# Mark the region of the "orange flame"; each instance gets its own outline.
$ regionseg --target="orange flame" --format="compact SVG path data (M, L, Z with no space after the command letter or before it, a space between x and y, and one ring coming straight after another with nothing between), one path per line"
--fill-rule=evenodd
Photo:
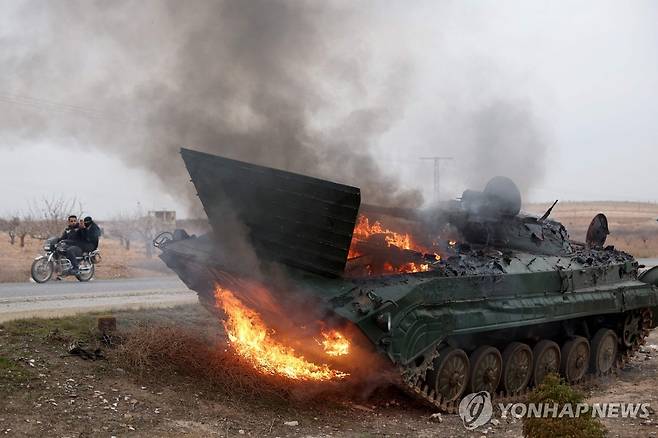
M308 361L295 353L294 349L281 344L272 338L270 332L258 313L244 305L231 291L218 287L215 291L217 305L227 316L227 320L223 321L230 343L237 353L248 361L259 371L267 374L280 375L293 379L302 380L316 380L320 381L343 378L349 375L343 372L334 370L325 364L319 365ZM347 344L347 349L350 343L339 335Z
M322 332L324 339L322 343L325 353L331 356L338 356L347 355L349 352L349 342L342 334L335 330L331 330L330 332Z
M430 270L429 265L429 263L418 264L414 263L411 263L407 264L409 270L405 272L426 272Z
M384 265L384 271L394 273L409 273L426 272L430 270L429 263L417 264L418 263L409 262L395 268L391 263L386 262Z
M390 246L395 246L401 249L414 250L424 253L424 249L414 244L410 235L406 233L405 234L397 233L387 228L384 228L380 222L376 221L371 224L368 218L360 214L354 230L348 258L352 258L361 255L355 248L355 241L366 240L371 236L377 234L384 234L386 243Z

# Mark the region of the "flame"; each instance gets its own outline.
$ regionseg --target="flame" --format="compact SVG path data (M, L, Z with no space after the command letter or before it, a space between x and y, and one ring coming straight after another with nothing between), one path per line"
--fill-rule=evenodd
M306 360L292 349L272 339L271 334L258 313L247 307L229 290L217 287L215 293L218 307L227 315L227 319L223 323L232 346L239 355L248 361L259 371L268 374L279 375L298 380L316 380L320 381L343 378L349 375L343 372L334 370L325 364L319 365ZM341 338L331 337L334 346L339 345L347 351L350 342L338 333ZM327 354L331 353L325 347ZM337 338L340 342L333 341Z
M330 332L322 332L324 339L321 343L323 346L325 353L331 356L338 356L347 355L349 352L349 342L342 334L335 330L331 330Z
M396 267L387 261L384 265L384 272L393 273L409 273L426 272L430 270L429 263L423 263L419 264L411 262Z
M428 263L419 264L411 263L409 264L412 265L412 268L413 270L409 272L426 272L430 270L429 265Z
M424 249L414 244L410 235L406 233L402 234L383 227L379 220L371 224L368 218L360 214L354 230L349 252L348 259L362 255L356 249L355 241L366 240L373 235L378 234L384 234L386 242L388 246L395 246L401 249L414 250L424 253Z

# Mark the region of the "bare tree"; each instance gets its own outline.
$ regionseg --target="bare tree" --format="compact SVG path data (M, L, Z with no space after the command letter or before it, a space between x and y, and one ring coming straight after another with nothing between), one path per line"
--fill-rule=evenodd
M59 235L65 226L67 217L71 214L76 214L81 215L83 210L81 204L74 199L69 199L62 197L44 198L38 202L35 201L30 203L28 208L25 212L13 214L10 219L6 219L0 220L0 230L7 232L9 237L10 244L15 245L17 238L21 247L25 247L25 238L29 236L34 239L44 240L52 236Z
M6 231L9 237L9 244L14 245L18 239L18 241L21 247L25 247L25 239L32 231L34 227L34 223L30 216L14 214L10 219L0 219L0 231Z
M8 219L0 219L0 230L8 233L9 239L10 244L14 246L17 235L17 230L20 224L20 218L16 215Z
M161 231L173 231L176 226L176 221L175 212L166 210L152 211L146 211L138 204L137 208L131 213L122 213L116 216L111 220L106 222L107 236L119 240L124 248L128 251L131 247L131 243L137 242L144 245L145 255L149 258L154 256L153 240Z
M144 243L146 256L150 259L153 255L153 247L152 242L158 232L162 230L163 226L158 219L151 215L147 214L145 215L139 212L138 212L132 223L134 232L137 238Z
M32 219L33 225L30 231L30 237L37 239L44 240L50 237L60 234L64 226L69 215L74 214L80 217L83 213L83 209L81 203L74 198L69 199L62 197L44 198L38 203L32 203L30 206L28 216Z
M156 235L163 231L172 231L174 227L170 221L164 220L155 212L145 212L139 205L134 212L130 214L120 214L107 223L108 235L119 240L127 251L130 249L131 242L139 242L144 244L145 253L148 258L152 257L154 253L152 242Z
M130 245L131 241L135 236L133 224L135 218L124 214L120 214L107 223L108 235L118 239L123 247L127 250L130 250Z
M35 228L35 223L30 216L24 216L19 219L18 225L15 229L15 233L16 237L18 237L21 249L25 246L25 238L32 233Z

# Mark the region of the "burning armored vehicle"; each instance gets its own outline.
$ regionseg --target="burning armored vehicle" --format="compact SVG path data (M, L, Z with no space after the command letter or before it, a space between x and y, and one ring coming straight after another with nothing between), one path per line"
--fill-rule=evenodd
M229 339L239 354L250 357L262 371L304 379L339 379L365 363L359 352L376 353L399 372L399 381L405 388L441 409L450 409L467 392L487 391L513 397L540 383L547 373L559 372L570 382L611 372L635 352L655 325L653 316L658 304L658 270L641 271L637 261L629 254L604 245L608 233L606 216L597 215L592 222L586 243L571 241L564 226L548 218L520 214L521 196L513 182L503 176L492 179L483 191L466 190L461 198L425 212L362 205L357 188L182 148L182 157L209 219L213 232L196 238L181 230L160 235L154 243L162 250L161 257L199 297L201 303L224 318ZM408 231L391 231L382 218Z

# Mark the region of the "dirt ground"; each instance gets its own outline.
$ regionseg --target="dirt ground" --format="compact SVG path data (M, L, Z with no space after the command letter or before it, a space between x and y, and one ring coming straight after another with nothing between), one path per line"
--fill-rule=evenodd
M0 325L0 433L9 436L155 436L172 437L184 436L298 436L317 437L340 436L387 436L444 437L521 436L521 423L502 421L496 425L489 424L472 432L465 431L459 416L444 414L441 422L430 420L433 411L392 387L378 389L367 398L348 395L355 382L345 382L344 390L299 399L272 397L265 381L256 382L257 394L250 395L236 380L235 385L216 385L185 371L171 372L156 368L145 371L126 367L117 349L103 347L105 359L91 361L67 354L68 345L74 340L86 341L91 348L95 342L96 314L63 319L17 321ZM615 377L611 377L584 388L591 402L646 402L658 405L658 334L653 332L643 352ZM137 325L166 321L188 331L195 331L204 336L223 336L221 324L197 305L165 310L115 312L120 330L128 331ZM653 413L649 420L608 419L604 421L610 436L655 437L658 427L657 417Z
M146 277L169 274L171 273L155 254L151 259L147 257L144 245L134 241L129 251L123 248L118 240L107 238L102 238L99 246L103 261L97 266L96 278L103 279ZM22 282L29 281L31 264L34 258L43 252L44 241L26 237L25 246L21 248L17 240L15 244L11 246L8 234L4 232L0 232L0 278L0 282Z

